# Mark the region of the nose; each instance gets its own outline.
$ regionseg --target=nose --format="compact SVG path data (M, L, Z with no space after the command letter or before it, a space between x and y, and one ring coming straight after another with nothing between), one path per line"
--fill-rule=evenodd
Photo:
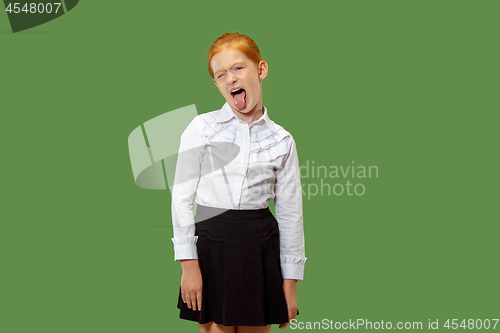
M228 74L228 80L230 83L234 83L237 79L234 73L230 72Z

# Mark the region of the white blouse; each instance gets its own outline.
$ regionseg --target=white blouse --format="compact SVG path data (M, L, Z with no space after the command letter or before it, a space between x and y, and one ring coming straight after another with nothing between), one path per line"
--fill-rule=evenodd
M270 120L265 107L263 116L249 125L235 114L226 102L221 109L196 116L187 127L181 136L174 183L172 191L172 215L174 236L172 240L174 245L175 260L198 258L196 246L195 225L193 213L193 201L201 205L229 209L259 209L267 207L269 201L274 199L276 219L279 225L280 243L280 259L283 278L302 280L306 258L303 227L302 193L298 157L294 140L291 134L282 127Z

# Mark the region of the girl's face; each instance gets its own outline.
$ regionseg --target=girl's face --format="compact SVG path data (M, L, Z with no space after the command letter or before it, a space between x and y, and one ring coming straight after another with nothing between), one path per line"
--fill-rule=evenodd
M264 60L257 64L250 59L241 51L234 49L224 49L213 56L211 60L211 64L214 75L214 82L227 102L235 112L247 113L260 112L262 109L262 96L261 81L267 76L267 64Z

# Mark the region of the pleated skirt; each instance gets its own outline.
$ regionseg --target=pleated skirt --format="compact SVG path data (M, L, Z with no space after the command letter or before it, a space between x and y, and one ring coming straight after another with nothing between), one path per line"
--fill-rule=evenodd
M177 307L180 309L180 318L197 322L202 324L214 321L225 326L241 325L246 326L265 326L269 324L279 324L288 322L288 312L283 290L283 281L280 263L280 248L278 223L268 208L253 210L228 210L198 205L195 218L197 241L198 260L203 281L202 302L202 310L192 310L183 302L180 289Z

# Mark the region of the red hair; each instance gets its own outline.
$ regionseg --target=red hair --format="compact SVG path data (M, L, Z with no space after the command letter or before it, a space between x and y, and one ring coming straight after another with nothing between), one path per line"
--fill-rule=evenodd
M237 31L232 33L224 33L221 37L217 38L209 48L207 60L208 60L208 70L210 75L214 78L214 74L211 65L211 60L213 56L222 50L231 48L243 52L246 56L257 64L263 60L261 56L260 51L255 42L249 37L245 35L239 34Z

